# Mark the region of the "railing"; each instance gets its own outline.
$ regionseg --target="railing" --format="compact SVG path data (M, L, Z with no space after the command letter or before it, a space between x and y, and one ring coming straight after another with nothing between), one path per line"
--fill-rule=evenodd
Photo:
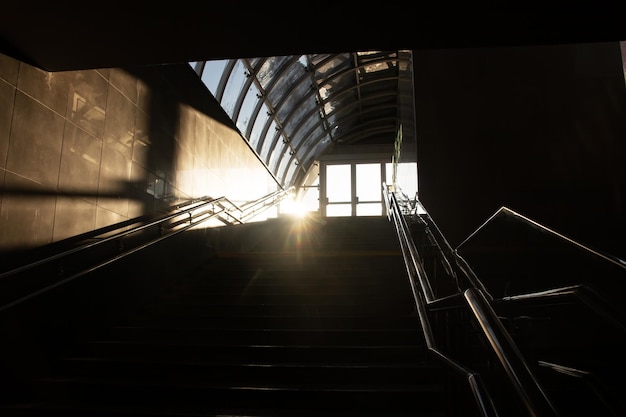
M604 321L613 325L613 326L626 334L626 319L620 310L615 309L609 301L601 294L594 289L585 284L576 284L571 286L556 288L544 291L502 297L493 301L497 305L512 306L524 304L534 304L548 300L553 302L557 300L572 300L579 303Z
M154 219L144 216L81 235L81 241L76 243L74 239L68 239L69 249L60 250L0 273L0 312L67 283L164 240L213 220L219 223L228 225L244 223L270 208L275 206L292 193L292 188L271 193L258 199L239 206L225 197L214 198L206 197L185 202L171 208L169 213Z
M531 219L507 207L502 207L488 219L464 240L458 247L460 248L473 238L483 230L498 217L506 216L517 219L526 224L566 244L576 248L596 258L614 265L624 271L626 271L626 262L620 258L607 254L601 252L574 240Z
M420 215L413 212L407 212L407 206L414 210L415 204L400 203L395 192L383 184L383 188L388 217L394 224L400 243L426 341L430 352L449 367L467 377L480 412L484 416L497 416L498 412L491 396L482 382L479 374L462 365L437 345L429 318L433 308L441 303L448 303L452 300L458 300L460 293L438 298L433 291L433 284L424 270L423 260L415 246L410 229L406 220L407 216L415 218L427 217L427 226L433 227L434 223L422 206ZM469 310L480 327L484 336L507 376L510 384L530 416L558 416L557 412L512 339L490 305L490 300L467 264L458 270L464 275L464 281L459 283L465 305L456 306ZM438 247L448 266L455 264L454 253L438 230L434 232L439 234Z
M490 256L489 261L495 261L506 256L506 262L500 262L498 270L480 268L473 257L473 264L481 276L481 281L491 289L491 299L507 299L510 295L538 294L548 291L553 293L558 289L585 282L599 288L614 306L623 306L625 302L623 281L626 276L626 262L614 256L606 254L575 241L508 208L502 207L459 245L455 251L457 261L467 264L466 258L472 255L472 251L499 253ZM532 266L542 264L541 272ZM523 279L510 278L515 276L524 277ZM622 315L626 314L626 310L622 309Z
M626 416L626 403L621 396L625 385L618 376L626 371L626 363L621 359L626 343L626 262L616 257L574 240L506 207L502 207L457 247L457 261L466 264L471 262L482 281L491 291L491 304L519 344L525 356L531 359L537 374L549 381L560 379L563 383L578 387L579 391L569 401L562 401L563 407L573 407L574 401L582 407L592 407L595 415L605 412L612 416Z

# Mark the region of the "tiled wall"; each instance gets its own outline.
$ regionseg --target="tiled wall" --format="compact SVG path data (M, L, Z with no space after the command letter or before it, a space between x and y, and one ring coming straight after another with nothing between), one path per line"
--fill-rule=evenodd
M162 85L142 78L127 70L117 68L49 73L0 54L0 220L0 251L38 246L158 210L174 201L203 196L225 196L236 203L251 200L276 190L277 184L234 128L195 106L163 79ZM215 111L218 116L221 109L215 104ZM210 94L205 90L205 97L210 101Z

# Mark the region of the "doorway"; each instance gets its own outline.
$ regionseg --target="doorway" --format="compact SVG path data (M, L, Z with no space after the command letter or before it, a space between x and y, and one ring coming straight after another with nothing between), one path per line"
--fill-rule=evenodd
M351 216L381 216L386 214L383 199L382 183L386 181L386 164L378 162L354 162L352 163L328 163L323 165L320 171L320 210L322 215L328 217Z

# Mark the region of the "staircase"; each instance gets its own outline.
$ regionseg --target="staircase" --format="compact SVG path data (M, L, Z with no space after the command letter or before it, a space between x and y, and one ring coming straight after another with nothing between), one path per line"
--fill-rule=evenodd
M192 272L173 278L165 292L136 307L126 317L57 358L49 372L34 379L30 400L1 407L2 416L117 416L173 416L386 416L450 416L444 371L429 360L402 258L391 223L384 217L360 218L331 218L317 221L286 218L223 228L218 234L217 254Z

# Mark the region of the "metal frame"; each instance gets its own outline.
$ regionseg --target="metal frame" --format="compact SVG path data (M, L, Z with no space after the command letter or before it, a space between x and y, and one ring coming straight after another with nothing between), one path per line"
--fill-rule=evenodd
M232 110L232 119L236 124L250 87L253 83L259 91L258 100L247 124L241 133L247 141L254 130L260 131L256 123L263 123L260 136L251 147L283 186L299 188L302 184L298 184L320 156L332 150L336 144L393 144L398 125L413 126L413 121L402 121L403 117L414 114L413 85L403 81L412 78L412 51L396 50L392 51L358 52L332 54L258 58L241 60L248 78L239 92L239 97L229 97L229 103L235 103L236 108ZM225 99L224 94L237 60L228 60L214 95L221 104ZM268 70L268 83L264 86L258 77L261 70ZM268 110L268 118L259 119L259 114L264 105ZM203 62L194 63L198 76L202 76ZM414 139L413 128L403 133L406 140ZM378 71L366 71L376 65L382 68ZM336 107L329 110L329 103ZM308 82L311 88L304 88Z

